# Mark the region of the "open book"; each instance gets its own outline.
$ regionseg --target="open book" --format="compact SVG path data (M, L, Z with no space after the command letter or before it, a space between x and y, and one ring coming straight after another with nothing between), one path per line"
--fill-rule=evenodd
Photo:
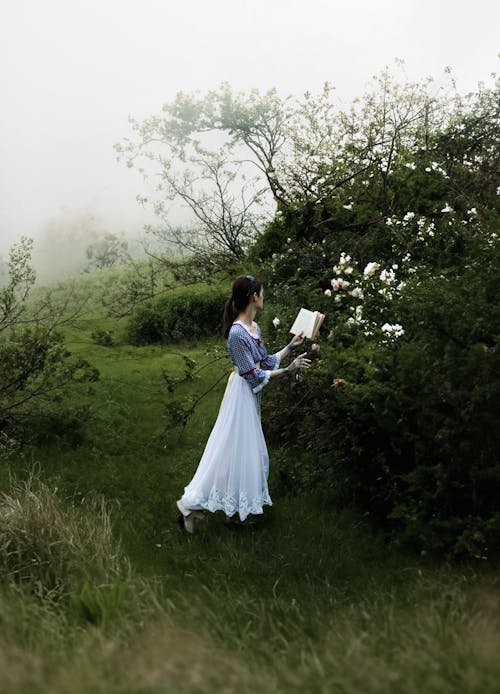
M305 308L301 308L290 330L290 332L296 335L303 331L305 337L310 339L315 340L324 319L326 316L318 311L311 311Z

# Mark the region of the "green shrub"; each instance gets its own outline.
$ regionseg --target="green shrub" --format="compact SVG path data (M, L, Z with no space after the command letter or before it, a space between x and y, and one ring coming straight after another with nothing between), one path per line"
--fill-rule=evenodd
M228 286L199 284L191 287L185 287L173 290L162 296L144 303L135 310L131 317L128 330L129 341L134 344L166 343L197 339L221 334L223 307L229 293Z
M112 331L106 330L97 330L91 333L91 338L96 344L107 347L111 347L115 346L115 339L113 335Z
M357 503L377 521L394 530L399 542L410 542L420 550L480 558L493 555L500 539L500 515L496 501L500 493L499 459L500 441L500 359L498 343L500 277L494 270L498 263L498 246L469 245L465 269L438 275L428 268L419 270L385 306L375 285L372 297L365 296L363 322L353 321L344 296L344 311L330 312L325 321L320 359L301 381L293 381L289 388L272 388L264 402L264 415L273 441L282 445L286 442L302 450L300 470L282 464L277 479L285 491L316 487L341 502ZM379 329L389 310L404 327L404 335L391 340ZM350 383L344 388L330 388L334 377L343 377ZM324 309L318 296L315 306Z

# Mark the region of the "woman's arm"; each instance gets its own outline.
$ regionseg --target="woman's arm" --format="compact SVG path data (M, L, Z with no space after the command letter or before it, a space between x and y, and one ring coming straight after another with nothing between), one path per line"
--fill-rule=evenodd
M278 355L281 363L282 358L291 353L297 346L301 345L304 341L304 334L302 330L300 333L294 336L290 343L283 348L283 349L276 353L277 357Z
M269 378L281 377L288 374L293 374L298 370L304 368L310 368L311 360L307 359L306 356L307 352L304 352L293 360L288 367L283 368L279 368L269 372Z

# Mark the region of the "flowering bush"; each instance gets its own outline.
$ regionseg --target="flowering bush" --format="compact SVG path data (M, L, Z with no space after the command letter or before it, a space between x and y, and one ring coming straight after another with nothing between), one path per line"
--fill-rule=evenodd
M266 253L266 235L258 243L258 254L267 269L273 312L282 322L272 332L279 344L300 305L319 310L327 315L321 330L321 352L313 352L313 367L287 390L271 388L264 402L264 416L275 443L298 446L302 470L278 468L277 479L287 490L314 485L338 501L355 502L392 531L397 542L409 541L424 552L434 551L479 558L491 556L500 539L500 515L496 501L500 494L500 421L500 378L498 342L500 280L498 171L500 162L500 144L496 135L500 121L500 86L488 90L482 89L468 102L456 102L454 113L443 112L442 124L421 136L396 142L390 163L368 156L364 174L345 178L345 183L312 207L305 202L283 212L272 228L270 252ZM338 385L339 376L347 380L346 386Z

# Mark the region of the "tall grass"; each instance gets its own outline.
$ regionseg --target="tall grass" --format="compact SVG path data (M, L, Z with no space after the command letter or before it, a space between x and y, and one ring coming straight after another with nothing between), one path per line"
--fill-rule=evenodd
M10 489L0 493L0 570L4 581L28 587L39 596L54 598L68 595L73 590L79 587L83 580L109 581L126 574L127 564L112 535L109 511L103 499L96 497L84 500L78 505L62 500L56 488L44 484L32 471L25 480L11 479Z

